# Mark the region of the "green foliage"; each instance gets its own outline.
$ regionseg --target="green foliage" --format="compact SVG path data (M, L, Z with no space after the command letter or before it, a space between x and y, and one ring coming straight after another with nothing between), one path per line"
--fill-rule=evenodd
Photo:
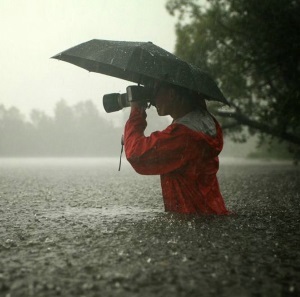
M176 28L177 39L176 46L176 54L182 58L197 65L212 74L235 110L235 117L230 117L228 112L224 125L230 127L230 131L235 132L240 130L234 123L249 126L251 132L259 131L286 140L299 146L300 142L300 93L299 89L300 83L300 2L293 0L266 0L260 1L238 0L210 0L205 7L200 5L197 0L168 0L167 5L168 11L173 15L177 15L178 21Z

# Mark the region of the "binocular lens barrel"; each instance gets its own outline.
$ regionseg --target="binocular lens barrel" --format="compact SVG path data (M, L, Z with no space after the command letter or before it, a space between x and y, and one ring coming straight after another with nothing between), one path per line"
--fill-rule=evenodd
M126 93L121 94L119 93L115 93L107 94L103 96L103 105L106 112L109 113L117 111L130 106L130 102L141 102L145 103L145 106L148 102L151 105L155 106L155 103L153 99L153 90L150 88L139 86L128 86L126 89Z
M107 94L103 96L103 106L106 112L109 113L117 111L122 109L125 107L129 107L130 105L130 104L127 99L127 95L126 93L122 94L118 93L110 93L112 94Z

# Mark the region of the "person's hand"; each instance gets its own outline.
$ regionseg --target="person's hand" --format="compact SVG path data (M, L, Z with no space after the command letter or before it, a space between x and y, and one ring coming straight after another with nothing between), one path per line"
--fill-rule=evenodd
M147 107L147 102L143 101L131 101L130 104L131 108L141 108L146 109Z

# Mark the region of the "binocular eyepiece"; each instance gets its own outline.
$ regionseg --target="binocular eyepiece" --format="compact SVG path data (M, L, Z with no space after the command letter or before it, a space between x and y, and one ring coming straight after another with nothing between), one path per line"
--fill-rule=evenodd
M117 111L130 106L130 102L135 102L139 101L140 102L144 102L145 104L150 103L150 105L155 105L153 101L153 97L154 93L152 88L145 87L139 86L128 86L126 89L126 93L121 94L119 93L115 93L107 94L103 96L103 106L106 112L109 113Z

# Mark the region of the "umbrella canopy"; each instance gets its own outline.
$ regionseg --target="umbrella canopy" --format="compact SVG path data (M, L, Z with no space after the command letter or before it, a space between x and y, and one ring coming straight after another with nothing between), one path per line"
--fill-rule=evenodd
M90 41L83 43L64 51L52 57L56 59L68 62L83 68L91 72L96 72L137 83L143 85L151 84L155 81L161 81L166 82L186 88L206 96L207 100L215 100L228 104L226 99L212 78L206 73L202 71L197 67L182 60L174 55L150 42L133 42L121 41L99 40L94 39Z

